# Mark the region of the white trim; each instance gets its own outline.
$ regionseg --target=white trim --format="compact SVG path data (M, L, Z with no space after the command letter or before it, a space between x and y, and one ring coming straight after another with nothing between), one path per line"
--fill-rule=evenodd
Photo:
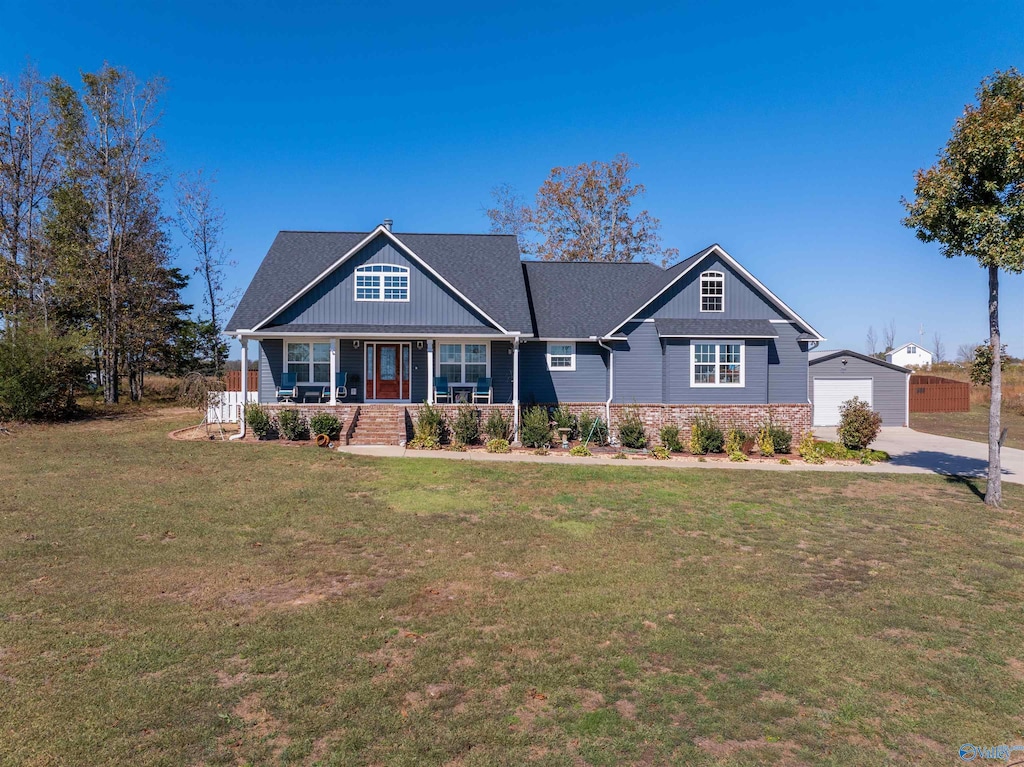
M326 382L313 381L314 369L314 364L329 364L329 361L314 361L313 344L323 344L331 339L318 338L301 337L283 340L283 359L282 372L288 372L288 368L290 364L300 365L305 364L308 366L310 378L304 382L296 380L296 387L303 386L309 387L333 385L333 380ZM295 361L288 360L288 348L289 344L294 345L305 344L309 346L309 359L306 363Z
M690 370L689 387L694 388L745 388L745 342L741 339L728 339L727 343L732 344L738 344L740 348L739 370L739 383L717 383L721 365L735 363L724 363L719 360L720 347L727 344L716 340L708 339L715 347L715 383L697 383L695 379L695 349L698 344L705 343L705 339L693 339L690 345ZM703 364L713 364L711 363L699 363Z
M368 404L411 404L412 400L413 378L412 345L409 341L396 340L392 342L384 341L374 341L362 344L363 384L363 403ZM379 353L378 346L399 346L398 356L396 362L396 370L400 397L391 399L377 398L377 387L376 370L374 370L374 393L375 397L371 399L367 397L368 387L367 349L372 346L374 350L374 366L378 365ZM407 345L410 351L409 360L410 369L409 374L409 397L401 397L403 368L402 351Z
M924 352L933 357L934 357L933 353L918 343L914 342L908 342L885 353L888 355L894 354L910 346L915 346L918 351L914 353Z
M434 369L432 376L440 376L441 355L440 350L440 345L459 345L463 347L461 355L462 376L464 379L466 363L464 347L467 342L464 337L451 337L447 338L435 338ZM492 391L493 389L493 380L491 372L492 354L491 342L487 340L486 363L486 378L492 378ZM449 380L449 391L452 386L468 386L473 384L464 380L458 381L453 381ZM471 340L469 343L475 344L479 342ZM467 363L470 364L480 364L478 363Z
M776 296L741 265L719 245L715 244L698 254L693 263L678 275L666 286L632 313L622 322L602 337L608 338L618 331L682 279L687 274L698 266L707 256L716 251L732 266L773 301L781 309L790 315L796 322L812 332L821 341L826 340L823 336Z
M385 303L409 303L411 294L411 270L407 267L395 264L375 263L367 263L355 268L353 272L353 297L356 302ZM405 298L385 298L387 288L383 283L383 278L390 273L382 271L376 272L372 271L374 266L386 266L396 271L389 274L404 275L406 280L405 293ZM377 288L380 298L360 298L358 280L360 270L366 270L370 276L377 276L381 278L381 283Z
M700 274L698 278L699 296L699 311L702 313L725 313L725 273L717 270L709 270ZM714 280L720 281L721 293L719 297L721 300L721 309L704 309L704 280L707 276L709 284ZM713 298L717 296L709 294L708 298Z
M424 340L429 336L425 332L412 333L358 333L352 332L339 334L335 332L279 332L262 335L252 336L253 340L259 340L293 338L301 339L308 338L316 339L327 338L338 338L344 340L381 339ZM459 335L460 338L478 338L492 340L499 340L504 338L492 333L488 334L471 334Z
M688 338L704 340L705 339L727 339L731 340L736 339L736 334L724 335L713 335L703 334L699 335L691 334L658 334L662 338ZM741 337L745 340L769 340L779 338L775 335L747 335L745 334Z
M545 357L547 370L550 372L576 372L576 360L577 350L575 341L567 341L563 342L557 341L548 341L546 344ZM570 361L570 365L563 367L552 367L551 361L553 356L563 357L568 356L563 354L556 355L552 355L551 348L552 344L564 346L568 345L571 346Z
M501 332L506 335L513 334L508 331L445 279L425 261L400 240L389 230L381 224L371 231L367 236L265 319L254 326L252 330L257 331L293 304L366 245L379 235L383 235L404 251L467 304L495 326Z

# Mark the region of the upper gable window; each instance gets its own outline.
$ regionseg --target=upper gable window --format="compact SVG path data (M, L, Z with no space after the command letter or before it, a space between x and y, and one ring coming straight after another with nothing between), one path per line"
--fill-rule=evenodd
M369 264L355 268L355 301L373 301L400 302L409 301L409 267L386 264Z
M908 354L916 354L917 352L917 347L913 345L912 345L907 348Z
M724 312L724 273L716 271L708 271L700 275L701 302L700 311L705 312Z

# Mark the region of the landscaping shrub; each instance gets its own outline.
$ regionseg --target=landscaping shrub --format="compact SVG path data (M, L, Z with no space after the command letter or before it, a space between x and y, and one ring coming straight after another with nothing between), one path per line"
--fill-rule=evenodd
M247 426L259 439L266 439L273 429L273 423L266 409L258 404L247 404L244 409L244 415Z
M724 444L724 449L727 454L742 453L744 443L748 440L746 435L739 427L732 427L726 432Z
M285 408L280 411L277 417L279 430L281 434L286 440L293 441L308 439L309 435L308 428L308 424L305 418L301 416L297 409Z
M501 438L495 438L490 440L486 444L486 451L490 453L511 453L511 447L507 439Z
M880 429L882 420L879 413L872 410L869 404L855 396L840 406L840 424L837 431L841 444L850 449L863 449L876 439Z
M660 436L661 445L671 452L683 452L683 446L679 438L680 430L678 426L672 425L666 425L661 428L659 436Z
M488 438L492 440L499 439L508 440L511 436L513 424L511 418L507 418L499 409L492 409L484 427L484 431Z
M329 439L334 440L339 439L341 424L338 418L332 414L320 412L312 416L309 423L310 430L315 435L323 434L327 435Z
M583 444L577 444L571 448L569 452L571 456L584 457L589 457L593 455L591 451Z
M765 453L763 449L761 454L772 455L778 453L790 453L792 444L792 433L783 426L775 421L773 415L770 411L767 417L759 429L757 439L760 450L762 441L766 449L770 441L770 453Z
M759 429L757 436L757 444L760 454L764 457L769 457L774 456L775 452L774 444L769 426L765 425Z
M551 429L546 408L535 406L523 411L520 437L523 444L530 447L539 447L549 445L551 440Z
M87 374L87 362L82 352L82 340L76 335L60 336L43 328L37 329L24 325L16 329L9 327L0 335L0 418L23 420L38 418L54 420L66 418L77 410L76 391L84 388Z
M469 445L474 444L478 441L480 434L480 422L479 411L469 406L463 406L458 409L457 415L452 426L453 437L455 442L462 445Z
M580 439L587 443L591 443L600 446L607 445L609 436L608 426L603 419L590 411L585 411L578 416L578 424Z
M641 449L647 447L647 438L645 428L638 411L634 408L629 408L625 410L622 420L619 425L618 432L621 445L628 448L637 449Z
M551 412L551 421L554 422L556 429L566 428L570 430L567 438L571 440L577 438L579 434L579 422L577 416L570 411L567 407L560 405Z
M695 416L691 427L690 452L696 455L703 455L709 453L718 453L722 451L724 444L724 434L714 415L707 411L701 411Z
M440 449L442 440L446 434L446 426L443 411L424 402L419 411L414 430L414 438L408 443L408 447L415 449L428 449L433 450Z
M651 448L651 453L652 457L658 460L665 460L671 458L671 453L669 448L663 445L659 445Z
M809 432L805 433L797 447L798 454L803 458L805 462L813 464L820 464L824 463L824 456L823 452L819 447L819 443L815 440L813 432Z

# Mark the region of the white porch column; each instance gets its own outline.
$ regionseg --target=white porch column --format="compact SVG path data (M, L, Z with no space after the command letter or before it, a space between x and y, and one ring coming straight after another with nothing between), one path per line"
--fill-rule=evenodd
M330 391L329 404L334 407L337 403L337 389L336 382L338 366L337 362L338 346L338 338L331 338L330 361Z
M520 340L518 336L513 339L513 441L518 442L520 410L519 381L519 352Z
M427 339L427 353L428 383L427 400L428 404L434 404L434 341L431 339Z
M239 433L231 437L232 440L244 438L246 429L245 418L245 407L247 403L247 396L248 390L247 383L248 377L247 338L243 336L237 336L240 342L241 348L240 362L241 366L241 399L240 412L238 413L239 425Z

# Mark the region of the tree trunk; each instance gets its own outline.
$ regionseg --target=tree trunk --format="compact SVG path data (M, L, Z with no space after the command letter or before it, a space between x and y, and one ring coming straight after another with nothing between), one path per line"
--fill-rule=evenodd
M991 372L989 428L989 462L985 503L991 506L999 506L1002 500L1001 487L1000 439L1001 423L1001 350L998 311L998 266L989 266L989 304L990 342L992 349L992 368Z

